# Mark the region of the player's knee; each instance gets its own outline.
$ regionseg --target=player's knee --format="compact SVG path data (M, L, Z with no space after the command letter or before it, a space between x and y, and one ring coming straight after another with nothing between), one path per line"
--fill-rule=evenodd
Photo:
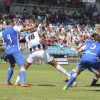
M11 64L11 67L14 68L15 67L15 63Z
M58 65L58 64L55 60L51 60L53 61L49 62L49 64L55 67L59 66Z

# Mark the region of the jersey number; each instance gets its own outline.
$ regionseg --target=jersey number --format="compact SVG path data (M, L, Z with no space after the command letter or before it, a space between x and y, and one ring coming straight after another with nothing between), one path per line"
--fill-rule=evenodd
M28 39L31 40L35 38L34 34L30 35L29 34Z
M10 34L8 34L7 37L7 38L12 44L12 40Z
M96 47L95 43L94 45L93 43L91 49L95 49Z

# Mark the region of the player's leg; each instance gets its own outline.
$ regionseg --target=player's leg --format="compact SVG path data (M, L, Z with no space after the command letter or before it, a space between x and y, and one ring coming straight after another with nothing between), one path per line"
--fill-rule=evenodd
M20 77L20 72L17 77L14 85L17 86L19 85ZM24 65L26 70L28 69L28 67L32 64L27 62L27 60Z
M85 69L87 68L87 63L81 64L83 63L79 62L77 67L75 69L75 73L72 74L69 81L67 83L65 87L63 87L63 90L65 90L76 80L77 76L78 75Z
M44 55L43 54L43 58L44 62L45 62L51 65L57 69L57 70L65 75L70 77L70 74L63 68L62 67L62 66L57 63L53 58L53 57L49 55L46 51L42 51Z
M29 69L28 68L33 62L34 64L37 59L35 59L34 53L33 53L29 55L25 63L24 64L25 69ZM19 73L15 82L15 85L18 86L19 84L19 83L21 76L20 78L20 73Z
M53 66L60 72L69 77L70 77L70 74L63 68L62 67L62 66L58 64L55 60L53 60L47 63Z
M76 80L77 76L78 75L82 72L78 69L78 67L75 68L75 73L72 74L69 81L67 83L65 87L63 87L63 90L65 90L70 86L71 86L72 83Z
M13 74L13 72L15 65L15 61L12 55L8 55L7 57L9 61L10 65L10 67L8 69L7 78L6 79L6 83L4 84L8 85L12 85L12 82L11 84L10 80Z
M73 69L70 71L70 75L73 75L76 71L77 70ZM68 82L70 78L69 76L65 81L66 82Z
M91 86L96 86L96 84L99 78L100 73L100 69L95 70L94 68L98 68L100 67L96 67L94 64L95 67L90 67L87 69L95 74L95 75L92 81Z
M69 73L63 68L54 60L48 63L53 66L59 71L65 75L66 75L68 80L70 80L70 76L71 77ZM70 86L74 87L73 86L75 87L77 84L78 83L74 80L71 84Z
M27 84L26 83L26 70L24 64L24 60L23 56L21 52L20 52L13 54L13 58L14 57L16 62L20 68L20 72L21 84L22 87L29 87L31 85Z
M99 77L95 75L92 81L91 86L96 86L96 84L99 79Z
M92 71L95 75L91 84L91 86L96 86L96 84L99 78L100 72L100 70L96 71L98 70L94 70Z

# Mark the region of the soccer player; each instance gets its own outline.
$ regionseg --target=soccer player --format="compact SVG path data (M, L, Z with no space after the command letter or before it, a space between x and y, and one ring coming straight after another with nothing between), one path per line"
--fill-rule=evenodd
M100 77L100 73L96 70L100 70L100 55L99 57L100 49L100 42L99 44L100 40L100 36L98 35L97 34L94 38L95 41L88 42L82 47L78 50L78 52L82 52L83 50L82 56L79 62L77 67L75 68L75 72L71 75L70 79L66 85L66 86L62 88L65 90L69 89L68 88L71 84L77 77L77 75L79 75L82 71L86 69L86 68L91 69L91 71L99 77Z
M5 84L6 85L12 85L12 82L11 84L10 80L13 74L14 66L15 68L15 63L17 63L17 64L20 68L21 85L23 87L28 87L31 85L27 84L26 85L25 79L26 81L26 72L24 64L25 63L24 60L22 53L20 51L19 46L18 33L25 31L27 31L31 29L33 29L38 26L37 25L36 22L33 26L29 27L24 27L20 26L20 27L14 25L14 23L12 19L6 19L6 23L7 27L0 33L0 38L2 37L4 40L6 44L6 47L5 52L9 61L10 65L9 69L8 70L7 78Z
M87 39L85 43L81 45L77 48L78 50L88 42L94 41L95 36L99 34L93 33L89 39ZM96 82L98 81L99 77L98 76L98 72L97 74L97 75L95 75L91 84L91 86L96 86ZM71 76L74 72L75 74L75 71L77 70L73 69L72 70L70 73ZM79 52L79 56L81 57L82 56L82 52ZM89 71L93 70L93 68L88 68ZM66 78L65 82L69 82L67 81L71 78L67 79ZM99 69L98 71L100 73Z
M70 76L70 74L64 69L54 60L52 56L49 55L46 51L45 41L44 40L41 33L37 31L35 32L34 32L30 34L20 41L21 42L27 42L28 44L28 48L30 49L30 53L29 56L26 61L25 64L26 70L33 62L34 64L36 60L40 59L56 68L56 69L62 73L67 76ZM18 85L18 83L20 79L20 75L19 75L16 80L15 85Z

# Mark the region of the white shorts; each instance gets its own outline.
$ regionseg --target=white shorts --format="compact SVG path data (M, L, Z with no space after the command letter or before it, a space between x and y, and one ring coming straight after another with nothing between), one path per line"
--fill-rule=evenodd
M50 62L53 60L53 57L48 54L45 50L39 50L41 51L36 51L29 55L28 59L27 57L27 62L30 63L35 63L35 61L40 59L41 60L45 62L45 63Z

